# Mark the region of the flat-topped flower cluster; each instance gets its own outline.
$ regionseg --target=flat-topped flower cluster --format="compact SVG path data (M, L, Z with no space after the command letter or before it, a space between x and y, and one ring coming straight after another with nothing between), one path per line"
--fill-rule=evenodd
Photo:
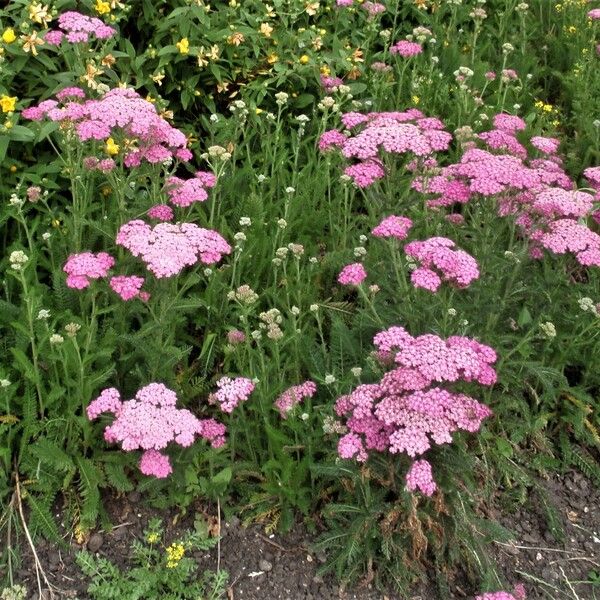
M459 431L477 432L484 419L492 414L489 408L468 395L447 389L447 385L462 382L474 382L487 386L495 384L496 373L492 366L496 359L496 352L491 348L468 337L454 336L445 340L430 334L413 337L403 327L393 326L377 334L374 339L378 359L384 364L396 364L377 383L360 385L349 394L338 398L335 405L336 414L344 418L349 432L339 440L338 453L343 458L365 462L372 451L394 454L403 453L412 459L422 456L434 446L451 442L455 433ZM421 458L411 463L406 478L407 488L411 491L417 490L429 496L435 492L436 486L429 461Z

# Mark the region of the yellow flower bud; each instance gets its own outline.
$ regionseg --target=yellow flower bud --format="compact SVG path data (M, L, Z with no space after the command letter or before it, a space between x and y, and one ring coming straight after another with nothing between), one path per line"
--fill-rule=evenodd
M2 39L4 43L8 44L13 43L16 39L16 35L13 28L8 28L3 32L2 37Z

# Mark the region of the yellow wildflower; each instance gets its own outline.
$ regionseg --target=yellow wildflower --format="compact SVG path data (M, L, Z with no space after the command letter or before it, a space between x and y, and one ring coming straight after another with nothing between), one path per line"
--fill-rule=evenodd
M299 62L302 64L307 64L310 60L310 58L307 54L303 55L299 58Z
M94 9L97 13L101 15L105 14L110 13L111 9L111 5L107 2L103 0L97 0Z
M175 44L177 48L181 54L188 54L189 52L189 41L187 37L185 37Z
M22 48L26 53L31 52L33 56L37 56L38 54L36 46L44 44L44 41L38 35L36 31L34 31L28 35L21 35L20 38L24 41Z
M185 553L185 548L183 544L177 542L172 544L166 548L167 560L167 568L175 568L183 557Z
M16 39L16 35L13 28L8 28L3 32L2 37L2 41L7 44L13 43Z
M14 111L17 99L17 97L10 97L6 95L2 95L0 98L0 107L3 113L11 112Z
M227 37L227 43L230 45L238 46L245 41L245 36L240 32L234 32L234 33Z
M544 104L542 108L543 111L547 113L549 113L553 111L553 106L550 104Z
M261 23L260 28L260 33L263 35L268 38L271 37L271 33L273 32L273 27L268 23Z
M163 80L165 76L164 72L159 72L152 76L151 75L151 79L158 85L161 86Z
M279 59L278 55L274 53L272 53L267 56L267 61L269 64L273 64L277 62Z
M264 110L257 107L255 110L255 114L258 115L259 115L264 112Z
M265 5L264 7L267 15L269 18L273 18L277 15L276 14L273 7L269 5Z
M14 164L10 166L9 169L11 173L15 173L17 170L16 164L15 166Z
M420 100L419 96L415 95L413 95L411 99L414 104L417 105L420 103Z
M306 13L311 16L315 15L320 7L320 2L316 1L318 2L307 2L305 6Z
M6 122L5 120L4 127L7 129L11 129L13 127L14 123L9 120L7 120Z
M151 532L153 533L149 533L146 539L148 543L153 544L160 540L160 536L155 532Z
M110 136L106 141L106 145L105 149L107 153L108 154L112 156L118 154L120 147L119 145L115 143L114 139Z
M30 20L36 23L41 24L45 27L47 27L49 22L52 20L52 16L49 13L49 5L44 5L40 2L38 3L32 3L29 7L29 16Z
M329 76L331 73L331 72L330 68L326 65L325 65L320 68L320 73L325 76Z

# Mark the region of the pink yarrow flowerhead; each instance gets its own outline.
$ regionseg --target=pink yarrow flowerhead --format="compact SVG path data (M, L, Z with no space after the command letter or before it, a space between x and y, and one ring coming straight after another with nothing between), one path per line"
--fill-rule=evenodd
M409 231L413 224L412 220L403 216L392 215L385 218L372 230L372 234L376 237L390 238L394 238L398 240L404 240L407 236Z
M152 207L147 211L148 216L159 221L163 222L167 222L172 220L174 216L173 209L169 206L165 204L160 204Z
M411 280L414 286L436 292L443 281L450 282L461 288L467 287L480 276L476 260L463 250L454 250L455 245L453 241L442 237L434 237L427 240L411 242L405 246L405 251L408 256L420 262L420 267L414 270L411 275Z
M138 390L133 400L121 401L118 391L113 388L106 389L87 407L87 415L90 420L94 420L102 413L112 413L115 417L112 423L105 428L104 435L105 440L110 443L119 443L124 451L144 450L140 463L140 468L143 473L157 477L167 477L172 470L168 456L161 452L172 442L183 447L191 446L197 436L205 437L215 448L224 443L225 426L213 420L199 421L189 410L176 408L177 397L175 393L161 383L152 383Z
M171 202L176 205L182 207L187 207L196 202L203 202L209 197L206 188L212 188L216 183L216 177L211 173L199 171L194 178L184 180L174 176L167 179L167 193Z
M212 264L220 261L223 255L231 253L231 247L220 234L213 230L203 229L192 223L180 223L176 224L160 223L153 227L140 220L133 220L123 225L119 230L116 239L116 243L126 248L135 256L139 257L144 261L149 271L159 278L169 277L180 273L183 268L200 262L204 264Z
M154 105L143 98L134 90L126 88L116 88L107 92L99 99L90 99L83 101L79 93L75 98L62 96L61 103L55 100L48 100L24 110L23 117L35 120L40 120L46 117L53 121L71 124L79 140L83 142L90 140L105 141L110 137L117 139L127 138L136 142L123 158L124 165L128 167L137 167L144 161L154 164L165 162L174 158L185 161L190 159L191 155L187 147L187 139L184 133L170 125L164 118L159 115Z
M337 282L343 285L352 285L357 286L361 284L367 276L367 273L364 267L361 263L352 263L344 267L338 276Z
M250 379L243 377L232 378L228 377L222 377L216 383L218 390L209 395L208 400L209 404L217 404L222 411L229 414L232 413L239 403L246 401L255 388L255 384Z
M451 443L454 435L457 431L478 432L483 421L492 414L490 408L465 394L445 388L457 382L477 382L483 385L492 385L496 380L496 374L491 365L497 358L493 349L469 338L456 336L444 340L432 334L413 337L402 327L394 326L377 334L373 340L383 364L395 366L386 372L378 383L358 385L350 394L339 397L335 404L335 414L344 418L348 433L339 439L338 450L340 457L365 462L371 452L403 453L412 458L421 457L434 445ZM407 489L431 496L437 488L428 459L420 458L413 462L406 476Z
M405 40L401 40L392 46L391 46L389 50L391 54L396 54L404 58L411 57L422 53L423 49L420 43Z
M119 295L124 301L128 301L140 297L141 288L144 283L144 278L136 276L116 276L111 278L109 284L113 291Z
M81 290L88 287L93 279L97 279L106 277L110 269L115 263L114 258L105 252L101 252L96 254L89 252L75 254L70 256L64 265L63 270L67 275L66 283L68 287Z
M300 403L303 399L313 397L316 392L317 387L315 383L309 380L299 385L293 386L284 391L276 400L274 404L283 419L287 419L288 415L296 405Z
M526 592L523 584L517 584L514 589L512 593L510 593L503 591L487 593L480 595L476 596L475 600L526 600Z
M53 30L46 32L44 38L47 43L51 45L59 45L64 38L71 43L86 43L95 38L100 40L104 40L114 36L117 30L107 25L98 18L87 16L75 11L67 11L58 17L59 30Z

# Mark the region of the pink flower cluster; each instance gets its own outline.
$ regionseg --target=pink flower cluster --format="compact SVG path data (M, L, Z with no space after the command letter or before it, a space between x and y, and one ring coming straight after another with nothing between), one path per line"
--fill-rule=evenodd
M376 237L389 238L394 238L400 241L405 239L407 236L409 231L413 224L412 220L403 216L392 215L385 218L372 230L372 234Z
M526 594L525 587L521 584L517 584L513 590L512 594L507 592L502 591L489 593L485 593L476 597L475 600L526 600Z
M114 421L104 429L104 439L110 443L119 443L124 451L143 450L139 468L144 474L162 478L167 477L172 471L169 457L161 452L171 441L183 447L189 447L198 435L208 440L213 447L218 447L224 443L225 426L211 419L200 421L189 410L176 408L177 395L162 383L152 383L138 390L133 399L122 401L119 392L114 388L105 389L87 408L88 420L95 420L102 413L114 414Z
M325 91L329 93L337 90L339 86L343 84L343 80L341 78L332 76L321 75L320 80L321 84Z
M299 385L293 386L288 389L277 398L274 404L283 419L286 419L291 410L304 399L313 397L317 388L315 383L309 380Z
M92 279L97 279L106 277L110 269L115 263L114 258L105 252L100 252L96 254L89 252L77 254L69 256L62 270L67 274L66 283L68 287L81 290L87 288L90 284Z
M222 377L216 383L218 390L208 396L208 402L211 404L218 404L221 411L230 414L237 406L241 402L246 401L255 388L255 384L250 379L243 377L232 378L228 377Z
M477 432L484 419L492 414L489 408L463 393L453 392L439 386L444 383L475 382L485 385L494 385L497 376L492 366L496 359L494 350L470 338L454 336L444 340L435 335L412 336L402 327L394 326L377 334L373 340L383 364L391 362L396 366L386 373L378 383L360 385L349 394L338 398L334 407L338 416L345 417L349 432L338 441L338 453L343 458L353 458L362 462L367 460L369 451L404 453L413 458L421 456L434 445L449 444L455 431ZM413 462L407 474L406 484L410 491L418 490L429 496L438 488L432 476L430 463L423 458Z
M216 184L216 178L213 173L198 171L193 178L184 180L174 176L167 179L167 193L171 202L176 205L182 207L187 207L196 202L203 202L209 197L206 188L213 188Z
M352 263L344 267L338 276L337 281L343 285L352 285L357 286L361 284L367 276L367 272L366 271L361 263Z
M415 56L422 53L423 49L420 43L405 40L401 40L392 46L391 46L389 50L391 54L396 54L402 57L406 58L410 57Z
M44 39L48 44L58 46L64 38L70 43L87 43L92 37L103 40L110 38L116 34L116 30L99 19L95 17L90 17L75 11L68 11L58 16L58 24L60 29L50 30L45 34Z
M157 113L155 106L144 99L135 90L124 88L116 88L109 91L98 100L92 99L81 102L73 100L67 102L71 96L55 100L46 100L38 105L25 109L22 113L25 118L38 121L46 117L53 121L71 124L80 141L105 141L110 137L118 140L125 138L136 141L123 156L123 163L128 167L138 167L143 160L153 164L167 161L174 157L183 161L191 160L192 154L187 148L187 138L181 131L173 127ZM76 99L82 99L79 94Z
M147 211L147 215L151 218L163 222L167 222L172 220L174 216L173 209L169 206L165 204L160 204L152 207Z
M139 298L145 301L150 297L146 292L141 292L141 288L144 283L144 278L136 276L116 276L111 278L109 284L113 291L119 295L125 302L135 298Z
M423 241L414 241L407 244L404 248L406 255L419 261L421 265L411 272L411 281L416 288L421 288L435 293L443 281L450 282L461 288L465 288L473 281L479 277L479 270L476 260L464 250L454 250L455 245L453 241L443 237L433 237Z
M543 158L531 158L526 148L516 136L526 130L526 123L519 116L500 114L493 119L494 129L477 136L488 148L479 148L472 144L467 148L458 162L437 170L416 175L411 187L421 192L436 195L427 203L431 207L450 207L457 203L465 203L476 197L495 198L499 216L513 216L523 235L530 243L530 255L535 258L542 258L544 248L556 254L572 253L580 264L587 266L600 266L600 236L586 225L584 219L590 217L600 222L600 211L594 212L594 203L600 200L600 167L587 168L584 175L596 191L595 195L587 192L574 190L574 183L564 170L562 158L558 155L559 139L533 135L530 141L532 147L543 154ZM423 286L435 286L435 279L428 273L423 275ZM419 273L413 273L414 277L422 277Z
M186 266L190 266L200 262L206 264L212 264L221 260L222 256L231 253L231 247L217 231L201 228L192 223L159 223L153 227L140 220L132 220L125 224L119 229L116 239L116 243L126 248L135 256L140 257L144 261L149 271L159 278L169 277L178 274Z
M367 187L385 174L381 161L380 153L399 154L411 154L424 160L431 157L433 152L446 150L449 146L452 136L444 130L444 125L438 118L426 118L418 109L411 109L404 112L363 113L349 112L341 116L346 132L335 130L326 131L319 140L319 147L323 152L337 146L345 158L360 161L347 167L344 172L360 187Z
M372 2L367 0L362 4L362 8L367 11L370 17L374 17L386 11L385 5L378 2Z

